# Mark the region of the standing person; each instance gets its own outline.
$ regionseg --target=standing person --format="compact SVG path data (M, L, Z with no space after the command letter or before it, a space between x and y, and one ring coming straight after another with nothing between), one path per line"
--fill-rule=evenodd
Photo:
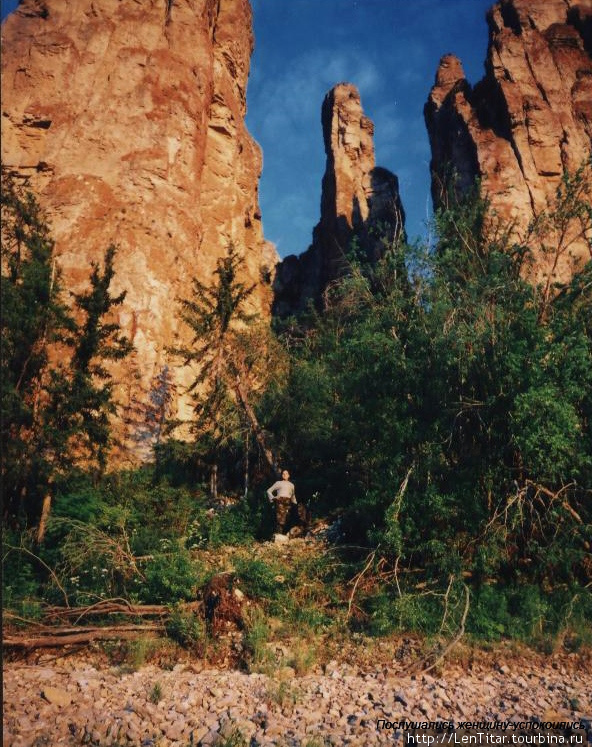
M276 521L275 532L279 534L283 534L291 505L297 503L295 495L295 487L293 483L289 481L290 474L287 470L283 470L281 474L282 479L274 483L266 492L270 502L275 502L275 511Z

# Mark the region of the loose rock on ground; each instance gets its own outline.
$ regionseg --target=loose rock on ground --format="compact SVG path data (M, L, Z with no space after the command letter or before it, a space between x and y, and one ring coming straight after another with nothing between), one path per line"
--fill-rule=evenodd
M529 720L576 720L592 713L592 676L576 655L533 660L523 659L473 664L469 666L449 665L437 676L401 674L396 663L370 667L333 661L313 673L298 677L286 667L270 676L222 669L199 669L200 664L178 664L169 672L150 664L130 673L111 666L104 669L81 656L30 665L21 661L4 663L4 746L9 747L39 747L43 745L82 745L155 747L224 744L240 731L246 743L254 746L317 747L324 744L360 746L395 743L394 731L376 728L379 719L396 720Z

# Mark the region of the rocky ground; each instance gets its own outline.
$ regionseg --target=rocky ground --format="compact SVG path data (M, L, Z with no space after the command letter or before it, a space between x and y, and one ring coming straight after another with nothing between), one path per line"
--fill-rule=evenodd
M478 661L449 663L436 674L402 674L400 662L365 665L333 661L301 677L285 666L269 676L224 669L202 669L199 661L180 663L167 671L152 664L133 671L101 665L87 654L57 659L44 654L33 664L22 661L4 662L4 745L17 747L48 745L133 745L145 747L197 745L311 747L327 745L375 745L406 742L404 735L392 729L378 729L379 720L494 720L573 720L592 714L592 680L589 657L573 654L544 657L495 652Z

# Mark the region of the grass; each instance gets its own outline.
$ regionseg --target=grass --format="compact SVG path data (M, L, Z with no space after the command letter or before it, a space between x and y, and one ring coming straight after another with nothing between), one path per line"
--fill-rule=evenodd
M181 659L197 657L214 666L237 666L275 678L282 667L290 667L298 677L319 670L332 659L372 664L397 657L404 648L406 661L425 652L425 647L454 638L462 611L461 583L451 587L445 603L443 589L421 582L419 575L388 575L388 565L373 567L360 574L365 565L362 550L330 546L317 542L293 540L286 546L262 543L216 547L209 545L174 553L163 567L168 572L159 578L147 576L161 595L182 585L182 597L191 594L197 601L206 581L219 573L231 572L242 597L243 628L236 620L212 633L207 630L202 612L187 612L181 605L172 607L167 624L167 640L145 638L101 645L111 663L132 672L150 662L169 670ZM592 630L589 621L592 610L592 595L584 589L577 594L565 588L549 592L527 587L503 588L493 583L473 589L464 642L486 648L511 639L543 653L578 653L592 648ZM28 599L27 615L33 619L39 612L40 603ZM447 608L446 626L443 626L443 612Z
M226 735L220 735L214 744L214 747L248 747L248 742L238 727L231 727L229 731Z
M155 682L149 694L149 701L155 705L159 703L163 695L162 688L159 682Z
M258 672L268 674L274 669L275 663L274 656L268 645L270 636L270 628L267 622L265 615L261 609L255 608L250 613L243 639L244 655L244 662L249 672Z

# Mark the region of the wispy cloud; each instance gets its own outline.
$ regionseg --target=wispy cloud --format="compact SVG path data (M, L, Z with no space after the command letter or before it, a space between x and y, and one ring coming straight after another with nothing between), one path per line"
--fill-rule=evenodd
M292 0L251 0L255 12L257 44L248 94L248 128L263 147L264 169L260 192L265 236L278 243L280 254L301 252L309 245L313 228L318 220L322 178L325 162L321 125L321 105L326 92L341 80L353 83L359 88L365 113L375 122L376 163L398 174L411 236L422 231L429 194L429 145L423 117L423 107L433 82L440 57L449 51L459 55L470 78L479 79L486 50L485 10L494 0Z
M338 82L345 81L355 83L362 95L375 93L382 85L381 75L375 64L356 52L321 50L313 50L291 61L283 70L275 69L273 77L252 80L249 95L250 123L255 133L260 132L262 137L272 137L288 132L307 141L311 135L310 126L319 127L321 102L326 92Z

